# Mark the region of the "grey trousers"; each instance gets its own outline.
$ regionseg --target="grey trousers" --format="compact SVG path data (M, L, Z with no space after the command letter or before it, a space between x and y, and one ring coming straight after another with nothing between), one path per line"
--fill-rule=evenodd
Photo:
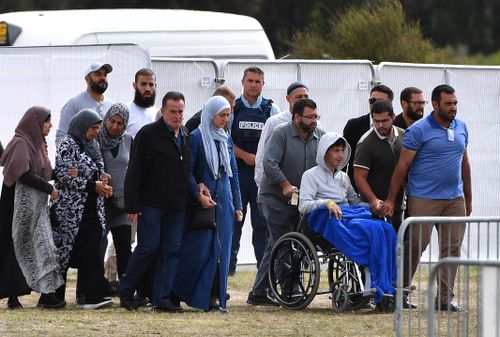
M300 218L298 210L295 206L285 205L282 207L271 206L265 203L260 203L259 205L262 213L267 222L268 236L264 255L261 261L252 290L253 294L259 296L266 296L269 285L269 279L268 274L270 259L270 255L274 245L280 237L294 230Z

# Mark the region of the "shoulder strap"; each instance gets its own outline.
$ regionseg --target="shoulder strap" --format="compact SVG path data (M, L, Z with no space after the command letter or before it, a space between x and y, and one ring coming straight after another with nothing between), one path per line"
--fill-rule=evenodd
M262 110L266 115L266 119L270 117L273 101L274 100L270 99L263 98L260 106Z

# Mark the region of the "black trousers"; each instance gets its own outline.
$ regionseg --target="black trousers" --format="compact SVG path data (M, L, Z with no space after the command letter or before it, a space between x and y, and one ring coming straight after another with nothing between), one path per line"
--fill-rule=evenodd
M117 267L118 277L120 278L126 271L127 267L131 254L131 225L122 225L110 229L112 235L116 253Z
M70 266L78 269L78 282L77 291L85 296L85 302L91 303L105 296L107 293L109 285L104 276L104 265L101 257L100 250L103 233L102 228L97 216L96 201L97 196L93 193L89 193L85 206L83 214L75 241L70 259Z

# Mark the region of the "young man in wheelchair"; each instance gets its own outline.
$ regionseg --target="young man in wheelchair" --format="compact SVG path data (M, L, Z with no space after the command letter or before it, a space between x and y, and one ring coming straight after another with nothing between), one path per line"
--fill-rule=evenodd
M379 219L373 218L370 209L362 204L353 187L347 174L341 171L348 163L351 153L350 146L344 138L334 132L323 135L319 143L316 159L318 166L306 171L303 175L300 187L300 194L299 209L300 213L307 216L307 224L315 232L320 234L340 251L359 265L368 267L371 276L369 287L375 289L374 298L378 308L388 310L380 307L383 297L390 298L390 303L395 292L394 286L396 282L396 247L397 237L392 225Z

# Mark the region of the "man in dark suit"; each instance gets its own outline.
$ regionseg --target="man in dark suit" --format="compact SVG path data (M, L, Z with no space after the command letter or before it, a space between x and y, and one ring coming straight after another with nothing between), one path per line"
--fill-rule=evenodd
M138 223L138 242L128 264L126 273L120 278L120 292L121 306L129 310L137 310L137 304L134 298L134 291L140 284L150 267L154 270L153 276L152 303L156 311L165 312L183 312L183 308L169 299L178 261L178 255L181 245L187 207L190 200L188 176L189 176L189 145L188 130L182 126L185 101L182 93L170 91L163 97L161 110L162 118L141 128L134 139L125 180L124 194L126 211L131 222Z
M356 191L358 191L354 180L354 171L353 166L354 156L357 144L362 135L368 131L371 127L370 113L356 118L349 119L344 128L343 133L343 137L346 139L350 146L353 154L350 159L347 172L352 184ZM387 86L381 84L373 87L370 92L370 97L368 101L370 106L371 111L372 104L379 100L387 100L392 102L394 97L393 91Z

